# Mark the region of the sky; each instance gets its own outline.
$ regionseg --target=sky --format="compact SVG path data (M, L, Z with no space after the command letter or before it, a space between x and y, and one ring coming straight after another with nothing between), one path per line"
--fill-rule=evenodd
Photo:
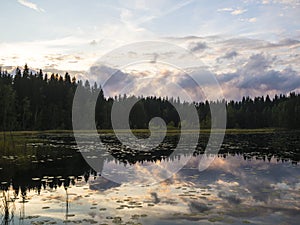
M126 84L120 80L125 75L130 78L140 76L139 74L153 74L153 68L141 64L134 67L121 65L103 65L101 60L119 47L128 46L128 54L133 54L129 47L137 42L154 41L171 44L185 49L199 59L201 65L206 64L206 74L216 77L225 98L238 100L245 95L252 96L282 94L300 90L300 22L300 0L198 0L155 0L151 1L139 0L114 1L104 0L81 1L77 0L12 0L0 2L1 13L0 22L1 29L0 42L0 67L12 72L16 66L22 67L26 63L33 69L42 69L46 72L55 72L63 74L67 71L79 79L87 79L101 83L107 78L107 71L118 71L119 77L117 81L120 89ZM181 57L178 53L170 49L163 52L148 52L155 61L160 61L168 57ZM194 65L192 69L184 57L180 66L180 70L191 72L199 76L203 76L203 70ZM155 76L174 76L174 65L168 68L156 68ZM175 82L181 81L186 89L193 90L193 83L183 79L183 73L176 72ZM139 82L135 88L140 90Z

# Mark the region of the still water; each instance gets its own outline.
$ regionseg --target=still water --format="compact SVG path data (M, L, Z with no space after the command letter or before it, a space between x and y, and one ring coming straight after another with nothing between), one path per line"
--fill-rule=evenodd
M93 170L86 162L75 143L74 138L69 134L53 134L27 135L22 138L22 142L15 146L18 151L1 150L0 163L0 213L2 224L162 224L299 224L300 218L300 132L278 132L274 133L238 134L227 134L219 154L204 156L214 158L212 163L205 171L199 171L199 162L202 157L208 137L204 135L200 137L196 152L190 153L180 151L169 157L178 141L177 135L170 135L164 140L164 144L151 152L147 151L136 152L123 147L113 135L101 135L101 140L109 146L109 152L102 155L104 163L112 168L118 168L119 175L129 173L128 167L132 166L145 177L141 165L160 165L166 162L172 164L188 163L180 171L168 179L158 183L146 184L142 182L126 181L120 183L112 181L102 174ZM111 159L110 155L114 156L117 160Z

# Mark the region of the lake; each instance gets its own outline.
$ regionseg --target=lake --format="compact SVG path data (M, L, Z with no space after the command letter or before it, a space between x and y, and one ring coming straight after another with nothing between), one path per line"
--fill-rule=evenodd
M209 134L201 134L196 150L192 152L185 152L184 146L180 151L174 151L179 139L177 134L168 135L160 146L150 151L140 151L127 148L120 143L115 136L108 134L101 134L101 139L109 151L101 151L101 157L96 154L89 155L90 159L100 160L101 172L93 170L82 155L83 151L90 148L91 144L83 141L79 150L72 135L68 133L56 133L24 134L13 137L7 134L6 140L15 139L10 141L9 148L4 146L1 150L0 165L0 207L2 224L157 224L161 225L186 224L300 224L300 131L279 131L271 133L256 133L226 134L222 147L217 155L203 155ZM184 166L177 173L165 180L147 183L143 179L156 181L160 174L149 174L144 166L182 165ZM199 171L199 163L203 157L212 158L212 162L206 170ZM139 134L142 139L148 134ZM132 173L138 174L132 177Z

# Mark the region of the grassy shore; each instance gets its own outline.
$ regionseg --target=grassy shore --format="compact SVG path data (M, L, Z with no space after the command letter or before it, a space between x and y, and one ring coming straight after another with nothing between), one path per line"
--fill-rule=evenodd
M75 131L71 130L47 130L43 131L12 131L12 132L5 131L7 132L0 131L0 138L3 138L3 134L9 136L11 132L13 136L25 136L30 135L28 136L39 134L58 134L60 133L71 134ZM239 134L258 133L271 133L279 131L284 131L284 129L270 128L263 128L261 129L226 129L225 132L228 134ZM178 129L169 129L168 131L167 129L167 134L177 134L181 132L184 133L194 133L199 131L197 130L193 130L193 129L181 131ZM132 129L131 131L134 133L149 133L149 129ZM106 129L104 130L98 130L98 133L103 134L113 134L114 130ZM205 133L209 133L212 131L209 129L202 129L201 128L200 133L207 134ZM84 133L90 133L94 131L89 130L81 130L77 132ZM115 130L117 131L122 133L126 133L130 131L128 130L123 129L125 130L119 129L121 130ZM213 131L217 133L221 133L225 130L220 129L216 129ZM155 132L163 132L162 130L158 130Z

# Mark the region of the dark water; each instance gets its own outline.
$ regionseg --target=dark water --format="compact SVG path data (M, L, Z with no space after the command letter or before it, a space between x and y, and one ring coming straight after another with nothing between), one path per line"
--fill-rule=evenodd
M127 182L119 183L109 180L105 174L94 171L86 162L75 143L74 138L68 134L45 134L30 136L26 136L24 145L16 146L17 151L2 151L0 161L0 215L3 224L184 224L299 224L300 218L300 148L300 132L287 132L266 133L254 134L227 134L218 155L209 155L205 157L214 159L211 165L204 171L199 171L199 164L209 136L201 135L197 148L192 154L183 150L173 154L179 137L175 135L169 135L159 147L152 151L137 151L123 147L113 135L102 135L101 138L110 151L101 155L108 168L118 168L120 175L127 176L128 171L124 169L130 167L143 176L147 176L141 165L161 165L165 162L176 164L185 161L189 161L180 171L165 181L151 185L147 185L142 182Z

